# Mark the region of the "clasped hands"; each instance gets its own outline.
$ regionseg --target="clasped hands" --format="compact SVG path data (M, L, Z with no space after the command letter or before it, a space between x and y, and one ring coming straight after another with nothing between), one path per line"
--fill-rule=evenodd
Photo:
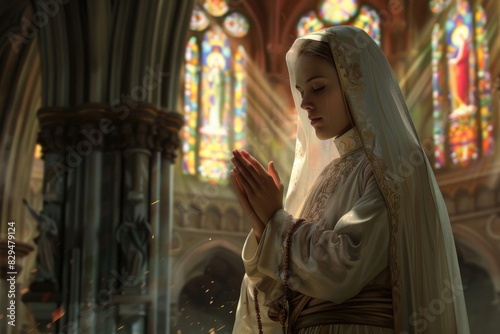
M235 167L230 173L235 190L241 205L249 220L254 230L255 236L259 242L267 222L271 219L275 212L283 208L283 187L273 161L269 162L267 171L254 157L244 150L239 151L235 149L231 160Z

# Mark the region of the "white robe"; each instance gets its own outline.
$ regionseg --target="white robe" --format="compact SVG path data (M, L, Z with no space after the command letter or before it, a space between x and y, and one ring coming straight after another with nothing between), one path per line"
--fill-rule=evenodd
M354 145L338 146L341 157L327 165L313 186L302 209L301 217L307 219L296 227L292 235L290 253L290 277L289 284L291 289L313 297L339 303L355 296L366 286L382 286L390 290L391 286L388 264L388 249L390 234L389 220L386 204L360 143ZM281 325L269 319L267 315L270 303L277 300L283 295L284 258L286 235L297 218L280 209L267 224L259 244L258 244L252 230L246 240L242 254L246 272L243 280L233 333L258 333L257 320L253 295L254 287L258 288L258 298L264 333L281 333ZM392 329L372 326L353 324L330 325L328 333L393 333ZM320 333L320 326L303 328L299 333L304 334ZM342 139L353 135L353 129L335 140L336 144Z

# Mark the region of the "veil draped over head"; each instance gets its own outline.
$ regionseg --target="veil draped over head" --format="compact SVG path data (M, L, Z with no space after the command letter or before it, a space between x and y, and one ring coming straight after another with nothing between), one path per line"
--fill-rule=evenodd
M339 155L332 140L322 141L316 138L313 127L308 125L307 113L301 109L301 95L295 88L297 54L303 41L309 39L325 42L330 46L343 91L344 102L352 120L386 203L390 219L389 267L391 274L394 320L394 333L469 333L469 328L455 246L446 207L430 165L421 145L396 78L387 60L379 47L363 30L349 26L338 26L312 33L296 40L286 56L294 102L299 115L295 159L286 200L285 210L299 218L307 192L325 165Z

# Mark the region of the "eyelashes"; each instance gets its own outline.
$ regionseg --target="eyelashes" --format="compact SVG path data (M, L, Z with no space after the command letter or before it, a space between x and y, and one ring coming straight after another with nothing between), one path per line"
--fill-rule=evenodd
M322 86L315 89L312 89L313 94L314 93L317 93L323 90L326 86ZM301 96L302 99L304 97L304 93L300 91L299 92Z

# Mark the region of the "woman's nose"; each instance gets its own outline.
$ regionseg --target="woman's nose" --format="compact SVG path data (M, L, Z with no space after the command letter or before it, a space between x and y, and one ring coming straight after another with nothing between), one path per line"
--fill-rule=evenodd
M311 101L308 97L304 95L303 99L302 97L301 108L305 110L309 110L313 108L313 105Z

